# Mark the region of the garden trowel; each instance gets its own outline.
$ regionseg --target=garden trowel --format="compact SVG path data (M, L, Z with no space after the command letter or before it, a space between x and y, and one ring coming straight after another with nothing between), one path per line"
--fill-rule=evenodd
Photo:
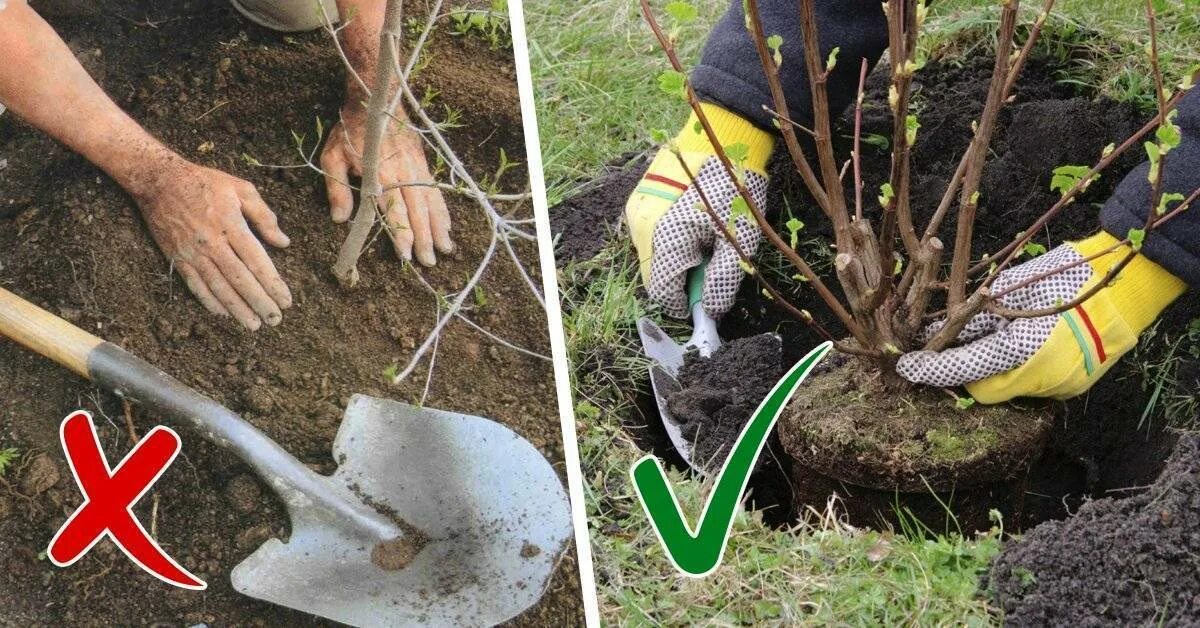
M692 445L682 434L682 425L672 418L668 406L668 398L682 389L678 377L686 355L694 350L703 358L709 357L723 344L718 333L717 322L705 310L702 303L703 288L708 259L688 273L687 291L693 323L693 335L683 346L678 344L648 317L638 319L638 329L645 355L652 360L649 371L652 388L664 427L671 442L685 462L703 475L704 470L693 462Z
M332 450L339 469L329 477L315 473L242 418L139 359L0 288L0 333L103 387L161 413L166 420L189 425L214 444L237 453L287 505L292 531L286 540L272 538L231 571L232 586L243 594L355 626L485 626L507 621L540 600L571 533L570 506L560 480L548 461L529 443L504 426L484 418L428 409L360 395L351 398Z

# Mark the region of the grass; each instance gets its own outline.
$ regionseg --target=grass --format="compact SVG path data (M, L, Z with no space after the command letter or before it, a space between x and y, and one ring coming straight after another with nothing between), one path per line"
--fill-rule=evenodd
M1140 0L1058 0L1040 41L1043 51L1062 58L1061 80L1087 87L1105 96L1121 101L1131 101L1148 108L1155 103L1153 77L1144 47L1149 38L1144 2ZM925 45L936 55L962 55L990 42L989 33L994 32L997 20L994 2L977 0L940 0L933 5L934 18L929 22ZM1160 53L1164 73L1172 85L1189 72L1194 72L1200 65L1200 0L1154 0L1157 16ZM1029 23L1041 8L1041 0L1025 0L1023 23Z
M639 280L627 240L620 239L593 260L573 263L561 272L564 319L576 404L585 492L603 622L616 625L698 624L993 625L1002 619L979 593L979 577L999 549L999 531L970 538L930 535L911 524L892 534L855 530L825 512L813 512L791 530L772 529L753 511L738 515L723 565L708 578L693 581L674 572L652 534L629 483L628 469L643 453L622 423L638 421L637 395L647 387L646 364L637 341L635 321L644 311L638 299ZM676 130L686 114L686 105L658 90L657 77L667 66L640 17L635 0L530 0L526 2L533 73L550 205L556 204L622 154L651 150L653 130ZM1138 1L1062 0L1048 27L1044 51L1063 60L1062 80L1095 87L1109 97L1146 104L1154 97L1141 52L1146 30ZM937 0L923 46L951 60L989 42L983 35L996 20L995 0ZM1160 44L1172 79L1200 60L1199 0L1154 0L1162 8ZM728 0L694 0L700 19L679 33L684 64L694 63L707 28L728 5ZM670 479L690 516L697 512L710 486L675 471ZM1153 372L1162 386L1161 405L1188 403L1171 395L1168 384L1177 377L1170 355ZM1087 55L1067 54L1068 45L1086 47Z
M15 448L6 448L4 449L0 449L0 477L4 477L8 469L17 459L19 455L19 451Z
M1139 429L1148 428L1160 420L1167 426L1182 431L1200 432L1200 399L1194 387L1196 372L1183 372L1184 360L1193 363L1200 358L1200 319L1192 320L1187 329L1175 335L1164 331L1160 321L1143 335L1132 356L1132 361L1140 368L1143 388L1151 393L1150 399L1143 411Z
M580 183L595 177L600 167L627 152L646 150L653 145L650 132L657 128L676 132L686 114L683 103L663 95L656 81L666 66L634 0L599 0L592 2L549 0L532 0L525 4L530 36L529 47L550 205L558 203ZM694 24L680 31L680 53L687 64L695 61L707 28L728 5L726 0L703 0L693 3L700 11ZM659 7L666 3L658 0L653 3Z

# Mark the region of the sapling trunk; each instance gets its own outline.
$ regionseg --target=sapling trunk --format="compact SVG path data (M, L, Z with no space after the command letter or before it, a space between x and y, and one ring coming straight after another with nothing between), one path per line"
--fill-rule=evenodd
M354 287L359 281L357 264L377 218L383 213L379 203L383 193L379 174L381 145L389 125L392 113L389 109L391 102L390 88L395 78L395 68L397 64L397 41L403 25L403 0L387 0L384 23L380 36L380 49L376 72L376 80L367 103L367 120L362 159L363 164L359 203L348 236L341 246L338 257L333 267L333 273L343 287Z

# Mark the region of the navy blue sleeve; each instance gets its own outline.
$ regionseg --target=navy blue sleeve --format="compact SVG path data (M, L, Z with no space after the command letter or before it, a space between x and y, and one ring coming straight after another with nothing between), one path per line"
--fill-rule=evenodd
M1196 204L1147 236L1143 248L1145 255L1193 287L1200 287L1200 205ZM1168 154L1163 175L1165 193L1180 193L1187 197L1200 188L1200 87L1195 87L1181 100L1177 122L1182 131L1183 139L1179 147ZM1122 182L1102 210L1101 221L1104 228L1117 238L1125 238L1131 228L1143 228L1151 207L1151 186L1148 180L1149 165L1148 161L1130 173Z
M749 119L766 130L774 130L771 115L763 110L764 104L774 109L766 78L754 44L747 29L741 0L732 0L730 8L712 31L705 46L699 66L694 69L691 78L694 87L702 99L722 106ZM887 24L879 0L815 0L814 5L823 60L835 46L840 48L839 61L828 82L831 115L836 118L855 98L862 58L874 66L888 45ZM763 29L768 36L779 35L783 38L781 80L793 119L802 124L811 124L812 111L797 0L759 0Z

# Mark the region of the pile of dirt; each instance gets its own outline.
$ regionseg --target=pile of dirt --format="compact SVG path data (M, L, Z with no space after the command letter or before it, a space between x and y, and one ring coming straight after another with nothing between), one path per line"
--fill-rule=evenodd
M973 255L997 250L1060 198L1049 186L1053 169L1063 164L1093 164L1108 144L1125 140L1152 115L1129 105L1102 99L1057 80L1054 63L1034 58L1025 69L1014 102L1002 113L983 182ZM1153 402L1141 364L1161 359L1168 349L1163 342L1149 342L1119 364L1087 395L1057 406L1047 453L1030 468L1021 520L1006 521L1010 530L1065 516L1089 496L1151 483L1159 473L1176 440L1155 410L1142 415ZM916 76L915 99L922 123L913 157L913 204L917 222L923 225L932 213L972 136L972 124L980 115L994 59L983 53L954 63L932 62ZM784 364L792 364L823 340L809 326L792 319L764 295L754 281L744 282L734 308L721 322L721 337L734 340L772 331L783 338ZM583 198L571 201L571 220L552 220L560 251L588 251L600 223L607 230L618 229L621 210L646 162L633 161L624 175L607 177ZM1048 246L1088 235L1098 229L1098 208L1122 179L1144 156L1131 150L1044 230L1036 240ZM807 224L801 240L829 239L831 226L816 207L782 149L772 162L767 209L781 223L791 214ZM890 137L892 119L886 104L888 70L883 66L870 76L863 126L866 136ZM1162 316L1158 337L1177 337L1200 309L1200 294L1188 294ZM874 190L890 176L890 152L873 145L865 145L862 160L866 189ZM836 337L845 333L812 290L801 284L785 288L797 306L808 309ZM666 440L649 436L655 421L631 418L628 422L639 442L659 445ZM850 155L853 122L848 113L840 123L838 155ZM815 269L832 285L837 284L829 266L815 249ZM1184 355L1178 373L1193 373L1199 361ZM953 219L943 226L943 241L952 241ZM877 219L877 207L867 207L868 216ZM653 404L639 406L653 418Z
M194 300L155 247L131 198L88 163L6 113L0 125L0 215L0 285L141 357L245 417L311 468L327 474L335 468L330 449L350 394L362 393L489 417L508 425L539 448L561 471L563 455L551 363L497 345L464 324L452 323L440 338L436 367L427 383L424 367L399 388L386 383L384 373L392 364L405 363L432 327L439 303L381 239L374 242L359 264L364 281L356 290L341 290L329 271L348 227L331 224L322 179L309 169L251 166L245 154L264 164L299 164L292 132L306 136L311 151L318 116L330 129L342 100L344 74L337 54L324 33L279 34L249 24L226 2L114 0L97 16L52 21L115 101L158 137L196 162L254 182L292 240L289 249L269 251L296 300L279 327L248 334L232 321L211 316ZM59 420L80 407L93 412L108 459L119 460L130 448L120 400L9 342L0 342L0 449L15 447L20 453L0 483L0 589L6 622L25 625L121 624L326 625L307 616L241 596L229 584L229 571L269 537L287 538L289 524L282 505L238 458L209 444L199 433L182 428L183 453L135 510L169 553L210 584L203 593L175 589L142 572L106 540L70 569L58 569L38 555L81 499L63 463L56 435ZM501 150L519 162L525 149L511 52L441 32L435 36L416 88L457 113L461 125L449 131L449 140L475 173L494 172ZM478 324L514 344L546 355L550 353L545 314L510 261L501 259L487 272L470 316ZM442 294L458 291L473 273L490 236L486 218L463 197L449 195L459 252L421 274ZM583 623L574 551L569 549L542 602L515 621L519 624L550 625ZM527 191L527 171L519 166L504 179L505 192ZM538 273L537 248L523 241L516 247L530 272ZM139 434L162 421L142 408L132 408ZM530 217L530 204L507 204L501 211ZM42 459L59 461L53 473Z
M720 468L737 438L754 411L784 372L781 356L780 338L772 334L762 334L740 339L723 345L708 358L700 357L698 353L689 353L679 373L680 390L668 397L668 410L681 427L684 438L693 445L693 462L705 469L714 472Z
M645 155L633 154L615 160L607 166L604 173L570 198L551 208L549 214L553 233L562 235L555 249L556 265L563 266L572 261L589 259L597 255L608 243L614 234L617 222L623 211L630 192L634 189L648 166Z
M1085 504L1073 517L1061 522L1048 522L1006 545L992 567L986 585L997 605L1004 610L1006 622L1016 625L1192 625L1200 618L1200 437L1189 436L1180 440L1160 479L1142 493L1126 499L1102 499Z

